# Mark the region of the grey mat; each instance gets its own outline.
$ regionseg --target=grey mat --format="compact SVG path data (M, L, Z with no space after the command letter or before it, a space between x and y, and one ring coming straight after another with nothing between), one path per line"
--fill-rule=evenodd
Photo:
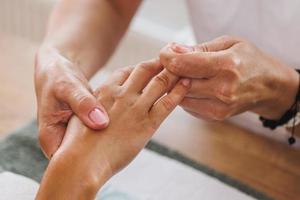
M33 179L39 182L46 167L48 162L40 150L37 140L37 129L36 122L32 122L26 126L19 129L14 132L7 137L0 141L0 171L10 171L15 173L20 174ZM185 164L204 173L216 178L225 183L249 195L261 200L270 200L273 199L264 194L242 183L223 174L213 170L206 166L189 159L179 153L161 145L153 141L148 143L146 148L160 154L176 160Z

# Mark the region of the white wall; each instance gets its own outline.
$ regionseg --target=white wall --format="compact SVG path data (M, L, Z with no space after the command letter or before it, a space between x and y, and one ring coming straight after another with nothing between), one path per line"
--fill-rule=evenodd
M174 41L185 43L194 43L194 38L189 24L187 12L184 0L145 0L142 5L133 21L127 34L122 41L113 57L108 64L110 70L111 69L131 65L144 60L150 59L157 56L160 49L169 42ZM3 32L25 38L34 42L38 43L42 40L48 16L56 0L0 0L0 33Z

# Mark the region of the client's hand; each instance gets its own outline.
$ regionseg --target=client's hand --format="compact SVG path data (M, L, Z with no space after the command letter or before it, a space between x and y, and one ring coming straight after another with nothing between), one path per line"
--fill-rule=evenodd
M87 128L75 117L69 122L65 138L60 148L51 160L43 179L37 199L93 199L96 193L103 184L112 176L128 164L142 149L162 122L181 101L187 92L190 86L190 82L187 78L178 82L179 78L166 70L164 70L159 61L155 60L139 64L135 69L127 68L120 70L113 74L107 82L100 86L98 91L95 95L105 108L111 121L107 129L101 131L101 133L95 134L95 131Z

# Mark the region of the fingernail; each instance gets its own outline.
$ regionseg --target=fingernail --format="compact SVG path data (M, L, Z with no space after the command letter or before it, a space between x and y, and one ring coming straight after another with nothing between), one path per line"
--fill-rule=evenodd
M186 45L182 44L177 44L175 43L171 45L172 50L178 53L186 53L194 51L194 48L191 46Z
M89 116L90 120L94 122L95 124L100 125L104 125L108 123L108 117L98 108L96 108L92 110L89 114Z
M182 79L182 84L187 87L188 86L189 86L191 81L189 80L191 79Z

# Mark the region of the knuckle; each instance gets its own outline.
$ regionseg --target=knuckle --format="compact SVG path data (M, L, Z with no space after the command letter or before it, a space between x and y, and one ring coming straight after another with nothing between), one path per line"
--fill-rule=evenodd
M106 84L103 84L97 88L94 92L94 96L97 98L99 98L101 96L107 94L105 95L111 94L112 89L110 85Z
M168 76L166 74L162 73L158 74L158 75L154 77L154 81L159 84L162 88L168 88L170 84L170 80Z
M236 103L237 99L236 93L234 88L230 85L228 84L224 84L223 86L216 90L216 97L220 100L226 104L231 105Z
M148 110L144 107L139 104L135 103L133 103L132 106L133 113L136 113L137 121L141 121L147 118Z
M88 106L91 105L91 103L90 105L91 100L90 96L83 94L74 92L76 93L72 96L76 99L78 107L78 109L80 109L82 111L88 109Z
M208 43L204 43L198 46L198 47L200 51L205 52L209 52L209 48L207 44Z
M225 43L227 42L234 41L241 41L241 39L235 36L229 35L224 35L218 38Z
M127 77L131 74L133 67L125 67L120 69L119 70L118 68L117 73L120 73L122 76Z
M134 103L136 98L137 97L133 95L128 93L126 90L122 89L121 89L117 91L116 91L113 96L114 102L115 102L122 105L128 106L132 106Z
M241 51L245 54L249 54L249 55L253 54L253 50L260 50L255 46L256 45L248 41L243 41L239 43L239 47L240 51Z
M234 81L239 80L241 76L240 72L240 68L244 65L242 60L239 57L239 56L233 53L232 53L230 54L229 54L227 59L225 60L227 61L222 69L223 78L227 79L229 81Z
M242 62L241 58L240 57L236 52L232 51L228 53L226 57L227 57L226 62L227 60L227 66L230 68L239 68L241 66Z
M66 92L70 92L70 91L73 87L73 82L69 80L70 79L63 77L62 77L55 79L55 80L52 87L53 87L54 92L57 94L65 94Z
M214 115L212 120L217 121L224 121L226 119L224 115L222 114L218 114L220 113Z
M165 47L161 49L159 53L159 57L160 61L162 61L169 62L170 58L170 54L167 49L167 47Z
M164 50L161 50L159 57L159 59L163 66L169 70L172 71L172 69L174 62L173 64L175 57L174 59L174 55L171 53L169 52L171 51L166 50L166 48L162 49Z
M137 65L137 67L138 69L146 72L152 74L156 72L156 70L155 65L154 65L150 63L145 61L146 62L142 62Z
M229 35L222 35L219 39L224 42L230 41L234 39L234 37Z
M114 94L114 98L117 100L121 100L121 101L127 98L127 96L128 96L126 91L124 90L120 90L118 91Z
M230 105L232 105L236 103L236 99L237 99L235 95L229 94L227 95L223 95L223 99L222 100L225 104Z
M180 60L177 58L173 58L171 59L170 60L170 61L168 65L168 69L173 73L178 75L179 74L184 73L184 67L182 67L181 63L180 65Z
M164 96L166 97L162 99L161 102L163 106L167 111L171 111L175 108L177 104L175 103L173 99L167 96Z
M213 114L213 120L218 121L223 121L229 117L230 115L230 113L227 107L215 107L213 111L214 111Z

